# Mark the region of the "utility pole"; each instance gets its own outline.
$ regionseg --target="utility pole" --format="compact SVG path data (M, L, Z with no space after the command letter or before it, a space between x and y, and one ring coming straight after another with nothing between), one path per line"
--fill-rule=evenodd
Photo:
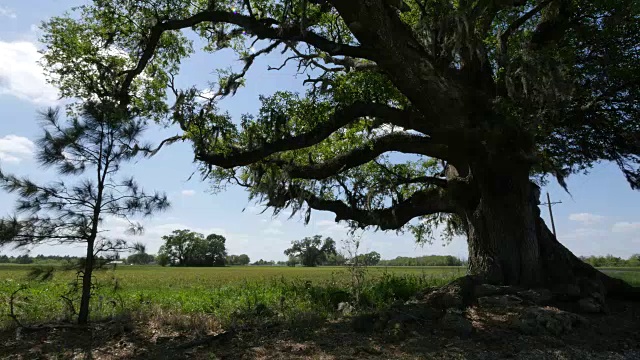
M559 204L563 203L561 201L557 202L551 202L549 193L547 191L547 203L540 204L543 205L548 205L548 209L549 211L552 228L552 230L555 238L557 236L556 233L555 225L553 215L552 209L552 205Z

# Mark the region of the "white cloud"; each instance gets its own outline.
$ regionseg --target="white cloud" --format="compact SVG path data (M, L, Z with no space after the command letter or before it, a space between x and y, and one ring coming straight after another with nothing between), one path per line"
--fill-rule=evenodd
M254 215L259 215L263 214L268 215L273 215L273 208L267 208L261 205L251 205L245 207L243 211ZM275 216L281 219L289 219L292 215L292 211L289 209L283 209Z
M269 227L263 231L263 233L271 235L278 235L283 233L283 231L279 229L275 228L273 228Z
M626 258L631 254L635 252L640 242L640 222L618 222L611 227L604 225L592 227L583 227L560 232L557 239L578 256L601 255L610 254Z
M278 217L280 217L284 219L288 219L292 217L293 213L294 212L290 209L283 209L278 213ZM296 213L299 214L300 214L300 212Z
M195 195L196 192L193 190L182 190L181 193L183 196L191 196Z
M34 151L34 143L30 140L28 138L15 135L8 135L0 138L0 161L18 163L32 156Z
M187 225L181 222L165 223L157 223L158 220L151 222L143 223L144 231L141 235L135 235L127 234L126 230L129 228L129 224L126 220L114 217L107 217L102 224L102 228L107 231L104 235L108 237L125 239L129 241L139 241L146 244L150 253L155 253L163 243L162 236L170 235L173 230L186 229L205 235L214 234L223 235L226 239L226 246L229 253L237 253L246 252L249 236L244 234L231 233L221 228L206 228Z
M569 216L569 220L583 223L585 225L593 225L599 223L605 218L604 216L587 213L577 213L575 214L570 214Z
M408 130L400 126L397 126L389 124L384 124L381 126L373 130L373 134L377 136L382 136L387 135L393 133L405 133L409 134L420 135L421 133L414 130Z
M382 135L383 135L395 132L406 132L406 131L403 127L391 125L389 124L383 124L379 129L375 129Z
M27 41L20 41L10 42L0 41L0 81L0 95L9 95L38 104L49 105L54 104L58 99L58 90L47 82L42 68L38 63L41 57L35 44Z
M343 235L347 234L348 230L349 230L348 226L338 223L332 220L321 220L315 222L315 226L319 228L322 233L330 233L334 235L338 234Z
M275 219L274 219L269 222L269 224L267 228L263 230L263 233L267 234L276 235L284 233L281 229L283 225L282 221Z
M12 10L8 8L1 6L0 7L0 17L8 17L13 19L17 18L17 17L16 13Z
M326 227L335 225L336 223L335 221L327 220L321 220L316 222L316 226L322 227Z
M262 212L262 210L260 207L253 205L245 207L244 211L248 212L250 214L258 214Z
M616 222L612 227L611 231L615 233L631 233L640 234L640 222Z
M207 89L200 91L198 95L200 97L196 100L199 102L205 102L214 98L215 97L217 92L212 89L209 88Z

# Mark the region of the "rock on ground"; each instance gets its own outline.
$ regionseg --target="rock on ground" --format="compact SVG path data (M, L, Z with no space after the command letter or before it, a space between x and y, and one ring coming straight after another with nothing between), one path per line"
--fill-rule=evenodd
M564 334L572 331L574 327L588 325L588 320L580 315L564 311L550 307L530 307L524 309L513 321L514 327L524 334L533 335L549 334L556 335Z

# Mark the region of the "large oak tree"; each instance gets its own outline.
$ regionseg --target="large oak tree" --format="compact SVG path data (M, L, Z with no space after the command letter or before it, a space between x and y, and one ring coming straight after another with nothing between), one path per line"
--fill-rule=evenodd
M429 226L446 223L449 234L462 233L468 237L470 271L489 282L522 285L551 285L581 282L585 278L596 280L610 292L627 291L628 285L605 276L579 260L557 241L539 216L539 185L552 178L564 185L569 174L588 171L597 161L615 161L634 190L640 188L640 17L639 2L631 0L395 0L161 0L153 1L95 0L71 16L55 18L44 25L44 63L66 96L82 97L95 91L111 92L124 109L157 119L169 119L180 126L184 133L170 140L190 140L205 176L215 184L236 183L249 189L250 195L278 211L286 207L305 212L308 221L311 209L331 212L354 228L372 227L383 230L411 230L421 240L430 235ZM220 99L237 91L257 56L281 50L288 64L297 64L309 91L302 95L283 91L263 98L260 112L233 120L215 106ZM239 72L222 71L214 89L178 89L173 80L181 61L195 50L185 34L191 28L209 53L232 47L246 64ZM122 59L104 85L91 74L115 59ZM393 153L409 154L411 161L401 161ZM283 68L274 63L273 71Z

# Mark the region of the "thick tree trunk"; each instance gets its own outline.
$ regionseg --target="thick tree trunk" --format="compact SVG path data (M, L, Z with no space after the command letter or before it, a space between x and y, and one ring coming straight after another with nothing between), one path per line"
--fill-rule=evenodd
M581 291L574 296L591 296L595 293L602 295L627 295L634 292L633 288L623 281L611 278L579 259L558 241L548 228L540 216L539 203L539 188L530 182L527 169L520 170L498 174L494 171L489 177L485 171L479 176L473 176L478 185L478 199L466 213L469 253L469 272L486 282L495 284L528 287L542 287L553 289L572 287Z
M93 268L94 264L93 247L93 241L89 241L87 248L86 258L84 270L83 274L82 289L82 293L79 312L78 321L79 324L87 324L88 322L90 309L89 308L91 295L92 275Z
M523 285L532 286L539 285L542 281L539 243L537 238L535 210L532 205L532 200L536 195L531 186L526 169L512 173L488 175L485 168L482 173L476 176L478 201L466 212L469 253L469 269L471 274L481 276L489 283L509 285Z

